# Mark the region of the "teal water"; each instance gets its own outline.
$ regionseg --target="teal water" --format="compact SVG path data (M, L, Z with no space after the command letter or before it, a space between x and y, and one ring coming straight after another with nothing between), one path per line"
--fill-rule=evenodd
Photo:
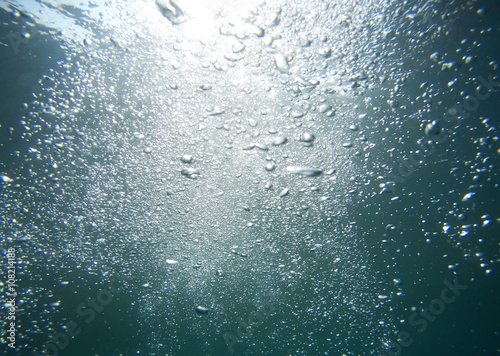
M0 164L2 252L15 248L17 265L15 349L8 346L8 306L1 310L2 353L22 355L494 355L499 353L498 260L498 107L500 79L498 67L499 6L495 1L423 2L362 1L324 2L259 2L179 0L175 3L147 1L77 3L8 1L0 5L1 27ZM427 135L425 126L439 119L440 136ZM2 281L3 297L9 293L6 276Z

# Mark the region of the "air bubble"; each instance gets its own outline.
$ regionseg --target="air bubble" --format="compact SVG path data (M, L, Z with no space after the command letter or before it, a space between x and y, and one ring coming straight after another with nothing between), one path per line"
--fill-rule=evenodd
M280 72L284 73L288 73L290 69L287 58L283 55L282 54L278 54L276 55L275 55L274 59L276 67Z

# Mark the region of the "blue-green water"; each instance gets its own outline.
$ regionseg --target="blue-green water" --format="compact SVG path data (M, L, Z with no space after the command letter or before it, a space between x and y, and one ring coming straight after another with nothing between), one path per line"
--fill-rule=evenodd
M0 4L1 117L0 128L1 243L3 267L2 353L24 355L494 355L500 352L497 262L499 258L498 174L499 32L500 7L495 1L423 2L362 1L264 2L182 0L113 2L8 1ZM17 284L8 283L8 251L15 251ZM15 343L8 339L9 315L15 316ZM435 120L440 120L434 135L424 128ZM14 315L7 302L15 290Z

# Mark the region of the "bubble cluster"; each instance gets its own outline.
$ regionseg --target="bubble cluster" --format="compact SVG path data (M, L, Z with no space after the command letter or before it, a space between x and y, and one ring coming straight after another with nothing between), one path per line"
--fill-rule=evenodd
M217 1L202 6L196 1L99 1L70 8L81 13L81 23L69 22L67 32L46 35L58 41L66 56L42 74L30 100L19 111L19 129L9 131L9 156L16 164L0 165L2 248L14 244L18 249L20 274L33 281L31 286L24 285L19 304L30 322L22 334L20 344L39 349L70 320L83 322L70 300L93 298L115 274L124 278L122 293L102 311L108 325L146 331L137 347L114 342L112 351L93 346L93 353L202 354L228 354L227 339L241 354L378 354L418 297L417 285L437 271L474 280L477 266L485 276L493 275L498 259L493 233L499 219L488 200L488 192L498 192L498 138L494 119L488 116L486 92L493 98L498 71L495 59L481 57L478 43L492 31L478 27L453 47L440 46L460 17L458 7L431 2L349 1L335 2ZM239 336L239 323L254 311L267 310L252 331ZM55 27L45 12L20 6L18 11L30 13L37 26ZM63 23L73 17L60 4L46 9ZM476 16L485 16L484 10L471 8ZM112 319L119 309L120 319Z

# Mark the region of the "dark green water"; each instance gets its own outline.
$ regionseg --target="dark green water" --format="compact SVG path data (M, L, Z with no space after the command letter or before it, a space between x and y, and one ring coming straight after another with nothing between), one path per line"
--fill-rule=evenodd
M497 355L500 349L498 288L499 234L499 168L498 105L500 101L499 46L500 7L495 1L421 2L202 2L182 0L161 9L152 1L73 3L10 1L0 5L0 81L0 158L2 281L2 296L9 296L7 251L13 247L17 265L15 347L8 347L8 305L1 310L2 354L25 355ZM440 120L440 137L428 136L424 128L434 120ZM320 169L322 174L300 175L298 167ZM197 305L209 309L207 314L196 313Z

